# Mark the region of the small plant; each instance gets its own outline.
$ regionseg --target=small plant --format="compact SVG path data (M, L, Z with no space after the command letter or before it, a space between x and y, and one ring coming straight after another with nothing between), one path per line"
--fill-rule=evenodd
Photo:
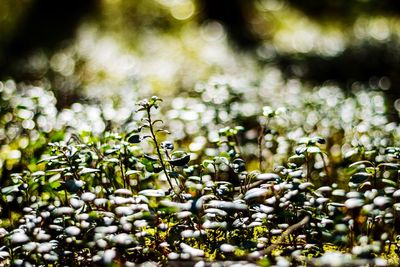
M346 98L321 88L321 92L307 95L307 100L292 101L280 100L279 105L286 108L275 108L262 104L246 106L235 106L235 102L243 95L242 89L213 82L197 92L208 102L191 97L179 97L171 107L156 96L143 100L120 121L107 119L111 115L110 106L80 105L59 112L51 126L45 132L43 119L36 118L44 107L35 102L19 107L4 96L0 118L5 124L4 136L0 130L1 149L0 220L0 265L112 265L121 266L154 261L161 265L190 264L199 262L230 261L251 263L263 266L276 265L303 265L328 266L333 256L346 266L369 265L384 265L397 259L399 254L400 149L396 146L399 137L382 129L396 129L392 124L387 124L377 113L373 123L363 116L366 108L358 98ZM83 125L90 125L89 110L100 112L95 122L104 127L98 132L79 130L61 118L65 116ZM346 109L350 104L356 109L354 121L337 113L337 109ZM331 109L323 104L328 96L337 98L338 107ZM36 125L29 132L25 127L31 119ZM27 95L20 95L20 99L27 102L33 100ZM212 95L213 89L225 98L220 99ZM18 135L13 135L12 128L17 128ZM317 106L322 114L313 112ZM355 131L353 124L361 125Z

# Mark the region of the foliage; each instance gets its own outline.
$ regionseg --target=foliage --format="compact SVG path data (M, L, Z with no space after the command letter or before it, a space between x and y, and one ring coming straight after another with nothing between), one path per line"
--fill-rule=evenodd
M243 261L265 266L272 265L307 264L329 267L334 257L341 265L354 266L370 264L381 266L396 261L399 253L400 149L397 145L399 126L386 120L382 95L372 92L346 97L335 87L322 87L305 94L302 98L291 98L291 90L287 90L286 97L261 105L257 95L249 101L236 102L245 95L245 87L220 78L196 86L196 95L179 97L161 106L161 98L153 97L140 101L121 117L117 112L128 107L99 104L77 104L69 109L57 111L53 95L40 87L24 87L20 91L12 81L1 83L1 176L0 263L20 266L28 264L49 265L131 265L148 261L159 263L213 261ZM367 98L373 99L372 104L364 104Z

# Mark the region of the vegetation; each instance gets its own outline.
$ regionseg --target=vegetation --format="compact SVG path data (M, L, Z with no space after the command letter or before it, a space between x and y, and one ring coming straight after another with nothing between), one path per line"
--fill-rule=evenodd
M83 2L76 0L14 0L0 2L0 66L0 266L226 266L246 264L252 266L400 266L400 182L399 69L400 7L388 0L339 1L243 0L159 0L137 1L93 0Z
M21 86L19 92L12 81L1 83L1 121L4 127L1 133L1 164L2 168L0 241L2 245L0 255L2 264L24 265L28 264L123 265L152 261L162 264L176 262L244 261L265 266L299 264L326 266L333 263L347 266L397 264L399 251L399 187L400 153L398 124L387 121L383 96L377 92L358 92L356 96L345 97L338 88L325 86L304 93L304 97L298 98L294 83L281 84L286 97L270 97L271 102L248 102L243 97L247 85L225 77L217 77L204 84L197 84L195 94L180 97L164 103L158 96L142 100L125 107L100 104L76 104L57 113L55 98L50 92L38 87ZM255 94L262 90L261 86L253 90ZM122 115L121 110L130 111Z

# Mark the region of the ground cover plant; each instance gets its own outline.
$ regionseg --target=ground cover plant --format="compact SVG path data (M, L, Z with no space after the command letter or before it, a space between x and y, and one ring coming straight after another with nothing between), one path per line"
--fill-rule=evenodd
M347 1L235 0L158 0L136 1L101 0L80 1L75 0L0 1L0 165L0 266L359 266L399 266L400 154L400 113L399 74L400 6L393 1L381 0Z
M206 265L211 263L274 266L308 265L313 266L380 266L397 265L399 252L400 167L399 126L387 118L383 94L376 91L361 91L347 97L336 86L323 86L305 91L298 97L300 84L296 81L278 83L283 94L277 95L263 84L262 74L257 80L241 80L228 76L217 76L197 84L193 90L172 99L161 99L155 96L144 98L137 94L122 96L127 101L102 102L94 98L59 111L53 94L44 88L16 84L11 80L0 83L1 111L1 173L0 264L17 266L46 265L86 266L90 265L129 266L146 262L161 265Z

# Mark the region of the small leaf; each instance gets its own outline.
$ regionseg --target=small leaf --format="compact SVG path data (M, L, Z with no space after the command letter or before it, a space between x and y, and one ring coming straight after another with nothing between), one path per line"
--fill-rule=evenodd
M364 172L361 172L357 173L351 176L350 181L350 182L358 184L363 182L373 177L374 176L369 173Z
M397 183L391 180L387 179L382 179L382 182L387 185L389 186L396 187L397 187Z
M18 184L16 185L8 186L1 189L1 193L6 195L11 193L13 192L17 192L20 190L18 189L19 185Z
M215 208L225 210L247 210L248 208L248 206L246 204L242 203L232 202L228 201L212 200L207 204L207 208Z
M360 207L364 204L364 200L356 198L351 198L347 200L346 200L344 204L346 208L351 209L359 208Z
M137 174L141 173L141 171L135 170L128 170L125 174L128 176L133 174Z
M373 167L369 167L365 168L365 171L370 174L374 175L377 171L377 169Z
M47 169L46 174L51 173L60 173L64 171L66 171L69 169L65 168L57 168L59 169L54 169L48 170Z
M84 182L80 180L70 179L66 181L65 180L64 187L68 192L75 193L77 192L83 187L84 183Z
M258 175L257 175L256 179L258 180L271 181L278 181L280 178L280 176L274 173L263 173Z
M209 168L207 167L211 164L215 164L214 163L212 160L205 160L202 162L202 166L205 168Z
M152 161L158 161L158 157L154 155L152 155L144 154L144 157L149 160Z
M45 176L45 172L43 171L38 171L31 174L32 177Z
M301 154L302 155L294 155L289 158L289 162L292 163L296 164L296 166L300 166L305 163L305 156Z
M371 166L373 165L372 162L365 160L361 161L358 161L353 163L349 165L349 168L353 168L361 165L366 165L366 164Z
M235 158L231 164L231 166L236 173L242 172L246 170L245 161L243 159L237 158L236 160Z
M158 119L154 121L153 120L152 125L156 125L154 124L159 123L163 124L164 122L162 120Z
M56 155L58 156L53 156L39 160L38 163L39 165L39 163L48 162L52 161L61 157L60 155Z
M141 195L143 195L147 197L163 197L165 196L165 192L163 190L159 189L145 189L147 190L143 190L138 193Z
M400 169L400 164L394 163L382 163L378 165L379 168L384 167L382 168L395 169Z
M110 158L108 159L103 160L106 162L113 163L119 164L117 163L119 163L119 159L117 158Z
M84 168L77 174L81 175L91 173L97 172L101 171L99 169L91 168Z
M298 155L300 155L307 151L307 148L303 146L299 147L298 146L295 150L295 153Z
M167 161L172 165L175 166L185 166L190 160L190 155L185 152L181 151L177 151L173 153L171 157L171 160Z
M247 200L258 199L265 199L268 195L272 193L270 190L263 188L253 188L249 190L245 193L244 200L249 201Z
M171 134L170 133L168 130L162 129L158 129L157 132L162 132L167 134Z
M307 148L307 153L312 154L322 153L321 152L321 151L319 147L315 146L310 146L308 147Z
M127 140L128 142L133 144L138 143L140 143L141 139L139 134L135 133L131 134L130 136L128 136Z

